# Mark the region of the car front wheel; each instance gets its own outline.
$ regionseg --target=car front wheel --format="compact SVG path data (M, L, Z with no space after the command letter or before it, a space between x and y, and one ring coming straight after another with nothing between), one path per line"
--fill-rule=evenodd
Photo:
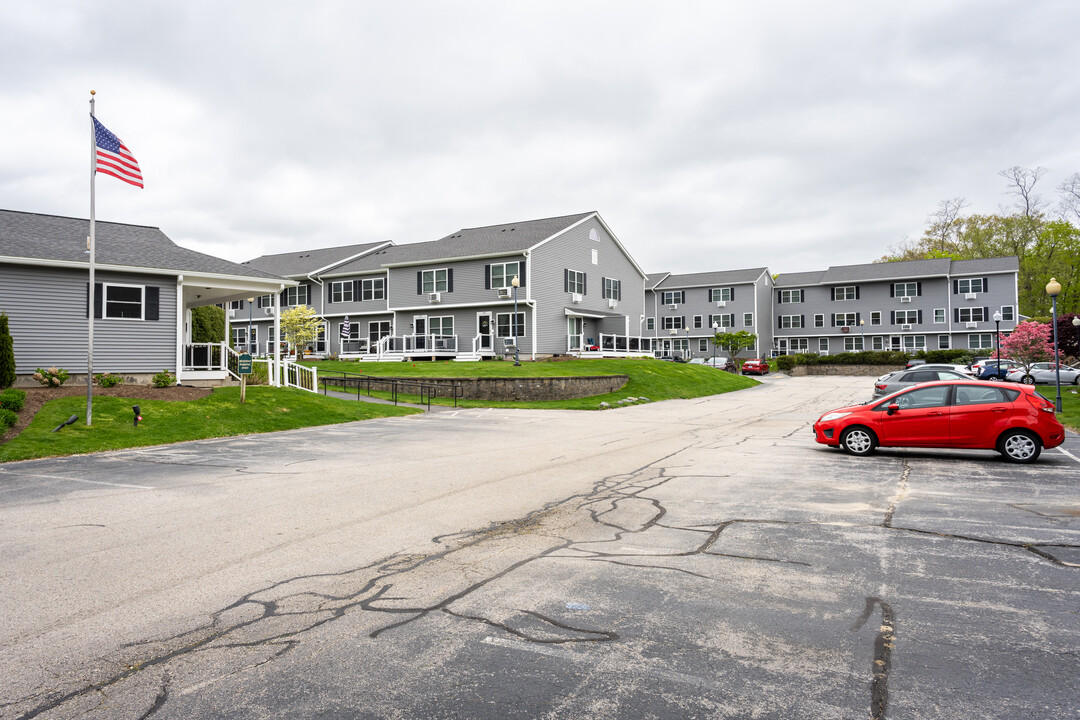
M991 375L984 379L991 382L996 382L1001 380L1001 378L995 375Z
M871 454L874 450L877 444L877 440L873 432L866 428L861 426L855 426L844 430L840 438L840 445L847 452L856 456L865 456Z
M1028 463L1033 462L1039 457L1041 450L1041 444L1038 439L1029 432L1022 430L1010 430L1000 437L998 449L1007 461L1017 463Z

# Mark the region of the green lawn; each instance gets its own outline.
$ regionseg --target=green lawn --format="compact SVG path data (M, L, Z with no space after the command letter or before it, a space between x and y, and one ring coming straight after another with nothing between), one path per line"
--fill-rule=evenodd
M1062 400L1062 411L1058 416L1059 420L1066 426L1076 432L1080 432L1080 387L1062 384L1061 388ZM1036 387L1040 394L1052 402L1056 402L1056 385L1040 385Z
M247 403L239 404L239 387L217 388L212 395L193 401L167 401L97 396L93 402L93 426L85 426L86 397L77 396L61 398L46 403L25 430L0 448L0 462L165 444L191 440L284 430L416 413L416 409L343 400L294 389L256 386L247 388ZM73 414L82 419L56 433L50 431ZM132 407L139 404L144 421L134 428Z
M503 402L472 400L459 400L458 405L464 407L509 407L598 410L602 401L613 405L619 400L630 397L647 398L652 401L680 398L693 398L724 393L757 385L757 381L704 366L666 362L648 358L610 358L606 359L580 359L552 362L524 362L518 367L507 361L465 362L383 362L325 361L303 363L320 368L320 372L342 372L373 376L453 378L458 377L558 377L574 376L629 375L630 381L618 392L573 400L532 402ZM437 398L431 402L439 404L453 404L452 400Z

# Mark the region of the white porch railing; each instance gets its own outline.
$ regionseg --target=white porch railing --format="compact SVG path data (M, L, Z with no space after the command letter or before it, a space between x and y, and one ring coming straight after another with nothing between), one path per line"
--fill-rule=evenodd
M312 392L317 392L317 368L311 368L294 363L290 361L283 361L281 368L281 384L289 387L293 387Z
M599 346L601 352L608 352L632 354L651 354L654 346L654 338L637 336L623 336L612 334L605 334L601 333Z
M457 335L415 335L404 335L403 340L404 352L409 353L444 352L457 352Z
M231 351L224 342L220 343L190 343L184 345L184 352L183 371L218 371L226 369L224 359L226 350Z

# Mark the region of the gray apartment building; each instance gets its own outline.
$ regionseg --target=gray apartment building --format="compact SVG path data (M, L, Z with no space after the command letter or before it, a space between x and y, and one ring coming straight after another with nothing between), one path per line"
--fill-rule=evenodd
M808 353L829 354L862 350L898 350L910 352L940 349L968 349L982 352L992 348L997 327L1003 333L1013 331L1018 321L1018 259L1014 257L971 260L939 259L837 266L821 271L780 274L775 281L772 314L772 330L775 336L774 351L779 354Z
M654 339L655 354L661 357L671 355L678 357L707 357L713 353L712 339L716 332L746 331L757 336L756 346L739 354L749 357L759 357L772 348L771 317L772 279L766 267L748 269L682 274L661 273L649 275L646 288L646 330Z

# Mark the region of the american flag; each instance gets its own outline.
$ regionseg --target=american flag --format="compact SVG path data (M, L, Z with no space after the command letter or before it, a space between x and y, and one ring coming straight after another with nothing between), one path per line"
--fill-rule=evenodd
M96 154L96 170L101 173L109 175L140 188L144 187L141 171L137 161L125 145L112 133L93 116L95 134Z

